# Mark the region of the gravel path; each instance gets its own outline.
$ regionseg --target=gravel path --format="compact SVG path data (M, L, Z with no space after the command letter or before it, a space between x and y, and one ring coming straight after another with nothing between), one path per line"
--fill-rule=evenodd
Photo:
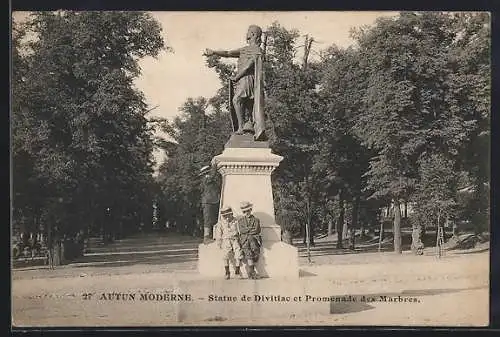
M306 283L321 294L324 289L325 295L338 294L374 295L386 294L412 296L419 299L419 303L394 303L374 302L367 305L349 304L342 310L329 313L311 311L306 315L273 318L272 312L266 317L250 321L227 317L219 321L178 322L176 317L177 303L170 301L144 301L116 298L117 293L134 294L138 298L141 293L175 293L178 281L197 279L196 263L188 261L175 264L161 265L139 264L120 267L80 267L68 266L52 270L37 269L13 271L12 298L13 326L133 326L220 325L400 325L463 326L480 326L488 324L489 272L489 252L470 254L450 254L440 259L433 256L416 257L409 254L397 255L390 253L359 254L324 256L315 258L312 265L301 259L301 277L298 282ZM231 280L231 282L254 282L245 280ZM268 280L257 280L264 286ZM115 300L102 299L103 293L105 298L115 297ZM92 294L90 298L83 294Z

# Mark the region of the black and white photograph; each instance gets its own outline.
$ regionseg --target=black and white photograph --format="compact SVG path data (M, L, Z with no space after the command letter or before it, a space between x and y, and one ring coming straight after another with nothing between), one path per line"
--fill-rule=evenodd
M169 327L280 326L487 327L490 323L490 240L491 16L489 12L389 11L55 11L11 12L11 109L10 113L11 185L11 324L13 328L76 327Z

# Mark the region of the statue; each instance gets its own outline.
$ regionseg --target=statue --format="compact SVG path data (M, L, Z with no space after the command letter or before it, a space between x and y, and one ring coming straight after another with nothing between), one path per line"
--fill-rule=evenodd
M226 51L206 49L204 56L210 56L215 55L223 57L238 57L238 62L237 73L230 78L230 95L234 88L234 94L230 103L230 109L233 127L235 134L253 133L256 141L266 141L265 127L264 104L263 65L263 50L260 48L262 32L261 28L255 25L251 25L248 30L246 38L248 45L235 50Z
M213 235L212 231L213 227L218 221L220 194L220 187L217 180L217 172L214 167L204 166L200 171L200 175L203 179L202 184L202 210L203 212L204 242L207 243L211 242Z

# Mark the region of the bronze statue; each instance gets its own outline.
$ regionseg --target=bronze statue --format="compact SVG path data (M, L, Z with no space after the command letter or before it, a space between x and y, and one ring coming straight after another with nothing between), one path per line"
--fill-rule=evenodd
M238 57L238 62L237 73L230 78L230 89L233 90L232 83L234 83L234 94L232 99L232 103L231 116L233 124L233 130L236 134L253 133L255 141L262 141L266 140L265 128L264 105L263 66L263 50L260 48L262 32L261 28L255 25L251 25L248 30L246 38L248 45L238 49L227 51L206 49L204 56L210 56L215 55L223 57Z

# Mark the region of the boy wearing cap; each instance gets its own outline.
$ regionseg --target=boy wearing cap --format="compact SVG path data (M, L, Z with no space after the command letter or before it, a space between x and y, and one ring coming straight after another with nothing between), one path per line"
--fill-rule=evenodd
M240 208L244 215L238 219L238 224L240 236L240 243L249 268L249 278L256 279L257 277L255 269L255 265L258 261L262 244L260 220L252 214L252 209L253 205L247 201L240 202Z
M216 225L214 231L214 237L219 248L223 249L223 254L225 273L225 279L230 279L229 262L232 255L234 257L235 265L235 274L241 277L240 268L240 260L243 258L239 241L238 221L233 215L231 207L224 207L221 211L221 215L222 219Z

